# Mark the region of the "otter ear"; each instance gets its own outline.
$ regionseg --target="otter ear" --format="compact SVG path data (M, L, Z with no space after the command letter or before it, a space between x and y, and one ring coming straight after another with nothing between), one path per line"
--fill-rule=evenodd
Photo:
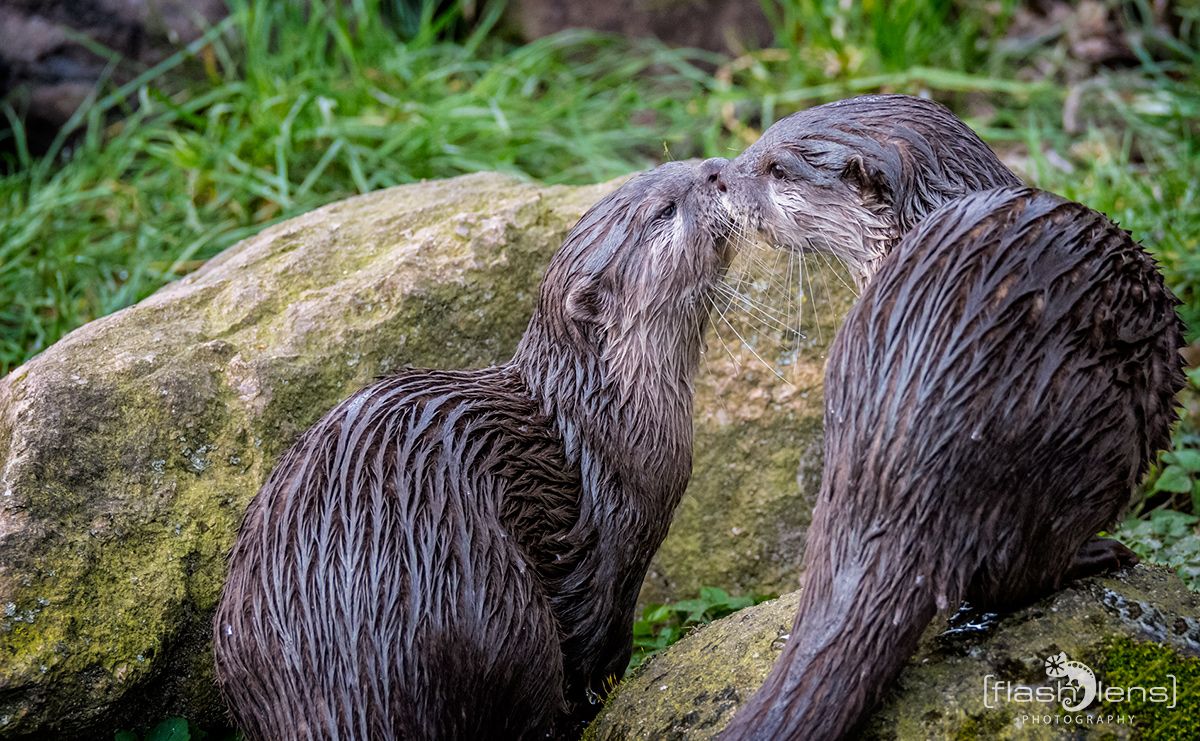
M873 180L865 162L860 154L853 154L848 159L842 171L841 175L843 179L851 182L858 186L861 191L874 186Z
M879 202L885 203L889 202L888 191L883 174L868 165L862 156L858 154L852 154L848 159L842 171L841 176L843 180L855 186L865 199L873 199Z
M598 276L594 276L569 289L564 302L564 310L567 318L574 322L588 324L595 323L599 321L604 306L603 293Z

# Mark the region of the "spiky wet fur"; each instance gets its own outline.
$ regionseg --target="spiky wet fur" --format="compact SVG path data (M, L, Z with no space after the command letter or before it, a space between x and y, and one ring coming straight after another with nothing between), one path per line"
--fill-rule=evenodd
M964 197L932 213L900 242L851 312L832 346L825 381L825 469L804 558L803 594L790 639L763 687L741 709L721 739L835 739L847 736L895 678L931 619L965 599L989 609L1017 606L1058 587L1091 537L1114 524L1157 451L1168 444L1176 393L1183 387L1181 322L1152 257L1100 213L1048 193L1008 187Z
M238 724L250 738L503 739L571 736L597 711L596 701L622 673L629 657L635 596L691 474L692 384L709 307L709 290L728 257L709 164L671 164L641 175L598 204L580 220L548 268L534 317L511 362L499 367L462 371L410 370L370 385L331 411L286 453L249 508L230 558L230 573L214 621L217 679Z

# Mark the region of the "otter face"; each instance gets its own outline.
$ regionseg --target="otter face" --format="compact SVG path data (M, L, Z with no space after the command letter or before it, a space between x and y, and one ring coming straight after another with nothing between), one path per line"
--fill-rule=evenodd
M670 163L638 175L594 206L582 217L552 261L543 282L539 314L544 323L610 360L630 366L656 365L697 355L711 302L712 289L732 256L728 238L733 224L721 201L725 185L721 178L728 161L714 158L700 164Z
M729 206L741 227L757 231L775 244L792 250L825 252L837 256L848 265L860 287L868 282L894 244L929 212L952 199L974 192L1021 184L979 137L949 110L935 102L906 95L871 95L852 98L804 110L775 123L731 164L725 176L729 193Z
M860 289L869 281L881 260L900 235L897 220L885 192L871 176L860 153L853 147L823 138L807 138L786 119L772 126L757 142L742 153L727 170L728 206L743 229L757 232L774 245L800 252L822 252L838 257L846 264Z

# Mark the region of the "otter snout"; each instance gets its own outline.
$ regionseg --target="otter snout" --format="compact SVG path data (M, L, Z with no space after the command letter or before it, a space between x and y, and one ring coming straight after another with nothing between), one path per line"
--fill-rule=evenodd
M726 167L729 165L729 160L722 158L711 158L700 164L700 176L703 181L714 186L721 192L726 192L727 188L722 176Z

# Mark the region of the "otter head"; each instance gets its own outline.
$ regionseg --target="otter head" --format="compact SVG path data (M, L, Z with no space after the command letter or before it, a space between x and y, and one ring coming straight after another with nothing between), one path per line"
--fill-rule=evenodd
M890 248L927 213L947 201L967 193L1007 185L1020 185L1019 180L963 122L938 103L905 95L873 95L849 99L804 110L774 124L732 163L724 175L731 209L736 219L773 243L792 250L826 252L844 260L860 287L867 283Z
M576 224L551 262L542 281L538 306L515 358L534 388L559 410L583 402L601 389L617 401L604 407L641 415L645 420L677 412L684 401L690 442L691 379L698 363L714 285L729 260L729 218L722 205L724 159L714 159L701 163L672 162L636 176L591 208Z

